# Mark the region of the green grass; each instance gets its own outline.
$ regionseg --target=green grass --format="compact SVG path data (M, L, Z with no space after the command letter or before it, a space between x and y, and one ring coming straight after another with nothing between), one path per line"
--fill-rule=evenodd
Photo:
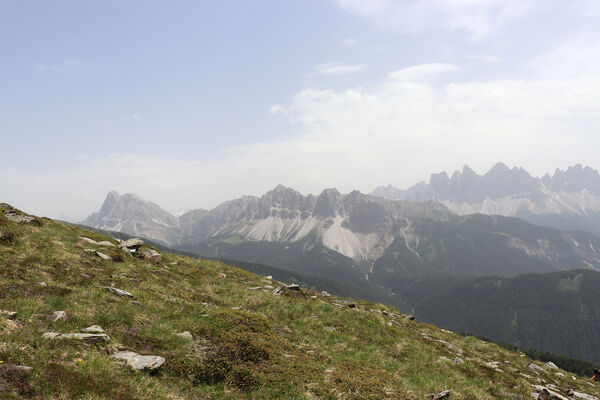
M39 219L40 225L11 223L0 212L0 229L9 240L0 240L0 309L18 311L17 321L0 320L0 398L79 399L423 399L425 394L450 389L453 399L498 399L514 394L527 399L537 378L527 367L531 360L494 344L409 320L390 307L357 300L358 310L349 308L344 299L322 295L305 290L274 295L271 290L249 290L254 287L278 283L221 263L166 254L158 262L134 257L114 248L106 248L83 242L79 235L102 241L114 239L46 219ZM156 374L135 373L109 357L117 349L127 349L143 354L164 356L167 361ZM74 332L93 324L101 325L112 340L103 345L44 340L41 335L46 331ZM549 372L540 377L549 382L555 380L557 386L595 393L582 377L561 376ZM453 360L456 356L449 347L422 335L454 344L463 350L461 365L438 360L443 356ZM102 290L102 286L114 286L134 293L135 299L121 298ZM95 248L123 261L105 261L87 252L85 248ZM66 310L67 321L53 322L48 317L56 310ZM503 372L497 372L483 365L490 361L500 361ZM188 342L175 334L184 331L192 332L193 340ZM15 365L33 366L31 373L17 372ZM533 376L526 379L520 372Z

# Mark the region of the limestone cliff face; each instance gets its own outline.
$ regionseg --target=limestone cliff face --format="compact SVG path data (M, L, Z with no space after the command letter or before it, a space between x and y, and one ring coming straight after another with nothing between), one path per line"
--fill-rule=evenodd
M462 171L456 171L450 176L445 172L432 174L429 183L421 182L404 191L390 185L378 187L371 194L390 199L402 199L412 201L436 201L440 202L459 215L478 213L518 217L533 223L560 229L586 230L600 235L600 175L597 170L577 164L565 170L557 169L553 175L547 174L540 178L533 177L522 168L510 168L499 162L484 175L478 175L466 165Z

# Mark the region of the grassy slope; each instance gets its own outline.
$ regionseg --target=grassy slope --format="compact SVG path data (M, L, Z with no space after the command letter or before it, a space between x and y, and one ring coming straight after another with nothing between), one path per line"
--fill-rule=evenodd
M505 398L509 392L527 398L539 377L526 378L517 372L536 375L527 369L529 358L475 338L462 336L408 320L391 308L358 301L359 311L347 307L343 299L323 296L308 291L288 292L278 297L270 290L249 290L270 283L265 278L221 263L167 254L158 262L131 257L114 248L96 248L114 256L122 255L123 262L106 261L83 251L95 247L78 239L81 234L97 240L111 240L105 236L40 218L41 225L12 223L0 213L0 296L0 309L18 311L17 321L0 320L0 398L79 399L201 399L214 398L285 399L401 399L422 399L424 394L450 389L453 399L486 399ZM167 361L157 374L134 373L112 360L108 354L118 348L126 348L140 353L164 356ZM111 337L111 342L102 345L47 341L40 336L46 331L75 332L91 324L101 325ZM540 376L547 382L555 381L557 386L595 393L596 389L587 385L584 378L572 379L570 374L563 377L549 371ZM460 346L464 352L462 365L438 361L441 355L453 359L456 355L443 343L424 338L422 334ZM108 284L132 292L136 300L117 297L100 289ZM54 310L66 310L68 321L52 322L48 317ZM497 372L483 364L488 361L500 361L503 372ZM175 333L188 330L195 338L190 342L180 338ZM15 370L14 364L34 367L29 375Z

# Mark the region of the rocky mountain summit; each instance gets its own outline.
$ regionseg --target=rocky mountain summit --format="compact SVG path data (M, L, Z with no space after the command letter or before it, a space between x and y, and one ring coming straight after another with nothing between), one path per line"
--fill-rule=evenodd
M82 223L86 225L106 230L122 232L126 232L130 234L142 236L156 240L163 243L176 243L180 236L178 219L162 209L157 205L131 193L120 195L114 190L108 193L102 206L98 212L92 214Z
M142 236L169 246L204 256L253 262L281 267L304 273L325 273L331 277L337 273L352 271L356 275L351 279L369 279L378 274L384 276L447 274L464 274L472 276L491 274L510 276L527 272L548 272L576 268L600 268L600 239L584 232L561 232L526 224L517 219L493 216L458 216L440 203L431 201L390 200L354 191L345 195L334 189L326 189L321 194L304 196L296 190L279 185L261 197L245 196L222 204L211 210L193 210L175 219L156 205L131 194L120 196L111 191L99 213L91 216L85 223L97 228Z
M211 210L194 210L176 218L156 205L133 194L119 195L115 192L110 192L99 212L92 214L83 224L97 228L142 236L172 246L203 241L213 237L238 237L245 240L279 242L296 242L314 234L321 244L350 258L365 260L378 258L382 250L389 245L396 231L406 229L413 221L421 219L447 220L452 214L444 206L434 203L424 204L386 200L355 191L349 194L342 194L334 189L326 189L319 196L312 195L304 196L296 190L279 185L261 197L245 196L222 204Z
M540 178L533 177L522 168L510 168L502 163L497 163L492 169L483 175L479 175L466 165L461 171L456 171L450 176L445 172L431 174L429 183L420 182L405 190L398 189L390 185L376 188L371 194L390 199L416 201L439 201L451 210L461 215L480 213L491 215L515 216L537 224L563 229L572 229L587 230L596 234L600 234L600 174L594 169L577 164L564 170L557 169L553 175L547 174Z

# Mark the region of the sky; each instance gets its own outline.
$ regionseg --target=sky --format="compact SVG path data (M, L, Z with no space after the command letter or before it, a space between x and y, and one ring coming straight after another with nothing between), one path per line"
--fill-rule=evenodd
M536 177L578 163L600 169L600 2L593 0L253 0L178 0L32 1L0 0L0 200L37 215L81 220L100 207L108 191L133 192L176 214L195 208L208 208L245 194L260 195L281 183L305 193L319 193L325 188L369 192L379 185L390 184L404 188L428 178L430 173L460 169L465 164L482 174L498 161L525 168Z

